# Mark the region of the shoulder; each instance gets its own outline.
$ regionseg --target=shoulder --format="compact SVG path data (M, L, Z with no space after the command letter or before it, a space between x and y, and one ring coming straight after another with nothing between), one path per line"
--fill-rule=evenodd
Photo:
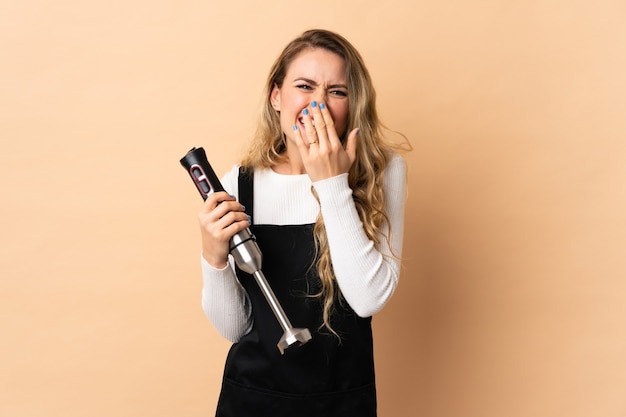
M238 195L238 182L239 170L240 166L239 164L235 164L222 176L221 181L223 186L226 191L234 195Z
M390 152L388 166L389 166L406 169L406 164L405 160L399 153L395 152Z
M222 180L224 187L226 183L230 183L233 181L237 181L237 179L239 175L240 166L239 164L235 164L223 175Z
M394 179L405 178L407 169L406 162L404 158L399 154L395 152L391 152L387 165L385 168L385 177L387 178Z

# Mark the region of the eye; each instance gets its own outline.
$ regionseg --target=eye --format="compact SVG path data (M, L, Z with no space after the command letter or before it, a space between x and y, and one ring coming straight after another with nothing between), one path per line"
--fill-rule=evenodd
M341 97L347 97L347 92L342 90L332 90L329 92L332 96L333 95Z
M295 86L297 87L295 88L306 90L312 90L312 87L310 85L306 84L300 84Z

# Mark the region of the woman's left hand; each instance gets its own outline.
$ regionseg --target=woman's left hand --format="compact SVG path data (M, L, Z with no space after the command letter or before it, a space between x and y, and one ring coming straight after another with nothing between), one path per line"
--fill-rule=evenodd
M337 134L331 114L325 105L312 103L310 109L305 109L302 114L302 118L305 129L304 133L294 125L294 137L307 173L313 182L333 177L348 172L356 158L357 138L358 128L352 130L349 134L344 148Z

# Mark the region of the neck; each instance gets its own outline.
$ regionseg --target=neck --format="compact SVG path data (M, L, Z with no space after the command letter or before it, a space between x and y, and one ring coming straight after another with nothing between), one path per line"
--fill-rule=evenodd
M299 151L293 146L288 143L287 148L285 152L285 157L284 161L274 166L273 169L277 173L285 175L297 175L306 174L306 170L302 161Z

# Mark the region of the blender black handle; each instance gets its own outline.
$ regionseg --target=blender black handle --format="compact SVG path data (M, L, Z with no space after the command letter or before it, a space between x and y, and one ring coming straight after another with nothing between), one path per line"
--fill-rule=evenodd
M206 200L208 196L212 192L224 191L225 190L207 159L205 151L202 147L198 148L193 147L180 161L181 165L186 169L194 182L203 199Z

